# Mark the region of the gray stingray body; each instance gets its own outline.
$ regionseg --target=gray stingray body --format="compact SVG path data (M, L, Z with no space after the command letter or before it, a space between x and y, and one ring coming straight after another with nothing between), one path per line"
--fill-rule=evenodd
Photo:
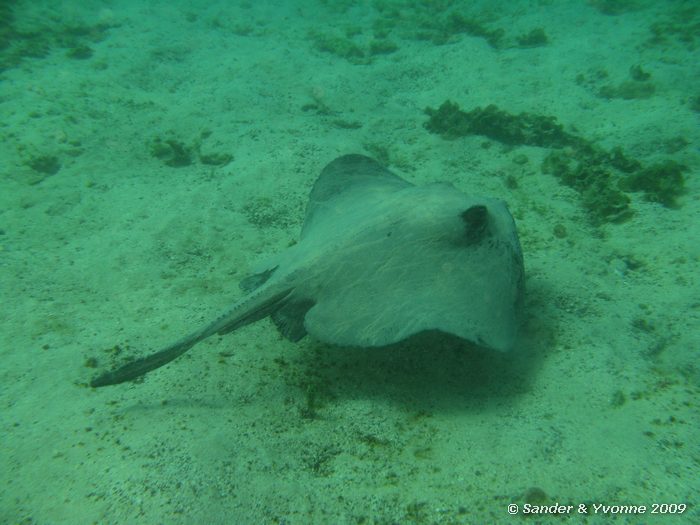
M269 315L282 334L295 342L308 333L319 340L341 346L382 346L402 340L421 331L434 330L450 333L485 347L507 352L515 344L524 278L522 255L513 219L502 201L488 198L467 196L445 182L416 187L390 172L373 160L360 155L344 155L326 166L312 189L299 242L261 265L254 274L240 282L247 294L214 322L157 353L95 378L91 386L116 384L138 377L171 361L203 339L217 333L224 334Z

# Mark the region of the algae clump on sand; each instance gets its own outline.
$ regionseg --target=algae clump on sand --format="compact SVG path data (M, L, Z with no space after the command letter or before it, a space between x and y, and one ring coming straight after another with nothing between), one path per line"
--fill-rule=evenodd
M426 107L425 112L429 118L424 127L429 131L449 140L472 135L481 135L509 146L532 146L553 149L542 162L542 172L555 176L564 184L579 192L582 204L594 224L625 221L633 215L629 193L642 192L646 200L659 203L667 207L675 207L677 198L685 192L684 166L670 159L648 166L636 159L629 157L619 146L607 150L576 134L567 132L555 117L529 113L511 114L493 105L478 107L470 111L461 110L457 104L448 100L436 109Z

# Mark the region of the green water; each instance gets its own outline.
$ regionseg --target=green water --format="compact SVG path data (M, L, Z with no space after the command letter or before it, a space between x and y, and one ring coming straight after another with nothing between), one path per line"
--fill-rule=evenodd
M452 524L521 523L528 513L556 511L563 515L531 516L532 523L698 523L699 458L698 281L700 206L697 64L700 41L700 4L693 1L443 1L136 2L118 1L0 1L0 341L1 373L0 524ZM268 318L226 336L209 338L186 355L138 382L92 390L87 384L99 372L163 347L210 320L242 295L237 285L262 260L297 242L310 189L325 164L348 152L371 156L414 185L447 180L464 193L503 199L515 218L525 261L526 291L519 343L507 354L429 333L384 348L339 348L307 336L296 343L283 339Z

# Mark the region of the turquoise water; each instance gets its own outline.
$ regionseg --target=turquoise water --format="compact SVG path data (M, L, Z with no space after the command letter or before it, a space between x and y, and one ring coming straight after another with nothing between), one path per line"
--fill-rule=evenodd
M534 523L698 523L698 314L700 93L697 87L700 6L697 2L595 1L555 2L0 2L0 238L2 418L0 522L29 524L94 523L445 524L520 523L525 509L547 511L556 503L565 516L532 517ZM211 337L179 360L137 382L93 390L87 384L100 371L159 349L213 318L241 295L237 285L259 262L297 241L310 188L327 162L350 152L371 156L414 185L446 180L467 194L503 198L515 218L526 265L525 311L519 344L508 354L429 334L384 348L338 348L309 337L290 343L267 318L224 337Z

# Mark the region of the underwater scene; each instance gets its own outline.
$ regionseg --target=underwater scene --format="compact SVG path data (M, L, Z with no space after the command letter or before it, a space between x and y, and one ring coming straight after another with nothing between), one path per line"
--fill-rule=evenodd
M609 524L700 524L700 74L700 3L695 0L237 0L76 1L0 0L0 433L0 523L23 525L84 524L454 525L532 523Z

